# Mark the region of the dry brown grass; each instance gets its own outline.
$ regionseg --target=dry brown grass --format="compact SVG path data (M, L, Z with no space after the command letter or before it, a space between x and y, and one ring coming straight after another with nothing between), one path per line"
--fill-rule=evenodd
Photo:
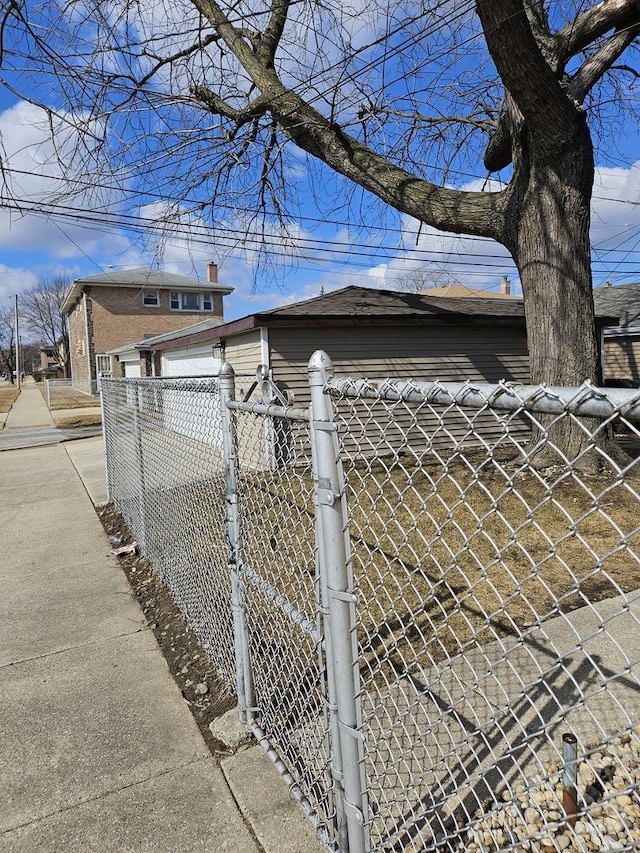
M518 634L531 625L564 612L640 587L640 480L637 473L618 483L610 474L578 478L558 472L547 479L532 470L519 473L507 463L502 469L489 463L476 474L460 461L443 468L393 469L388 474L352 472L352 533L356 579L366 605L365 644L378 658L382 652L403 669L415 663L433 663L476 642L487 642L507 634Z
M56 416L56 413L52 414L55 426L58 428L74 428L86 426L98 425L102 423L101 413L99 410L94 413L85 413L73 415Z
M100 408L100 400L99 396L91 396L77 390L70 386L53 386L51 397L50 411L83 408ZM42 384L38 386L46 402L46 387Z
M15 386L9 385L8 387L0 388L0 413L8 413L13 403L18 396L20 392Z
M500 467L488 461L475 472L459 459L445 466L393 467L387 471L383 464L355 465L347 472L351 540L361 642L370 668L377 669L382 658L398 669L431 665L472 645L519 633L540 621L640 587L640 478L636 471L620 483L610 474L577 478L558 471L546 478L532 470L520 472L506 459ZM313 510L309 477L264 472L245 479L243 501L248 563L259 567L269 581L306 612L313 599Z

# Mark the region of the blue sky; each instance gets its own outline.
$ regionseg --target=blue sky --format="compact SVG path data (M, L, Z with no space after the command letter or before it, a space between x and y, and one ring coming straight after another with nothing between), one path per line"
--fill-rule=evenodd
M150 194L132 210L116 179L105 180L100 200L76 185L74 194L64 197L69 178L55 165L41 112L0 85L0 135L2 158L11 180L11 196L0 209L0 302L34 284L39 278L61 273L73 278L114 269L157 266L180 274L204 278L208 261L218 262L220 281L236 289L226 301L227 320L350 284L400 288L414 269L424 270L425 281L436 285L456 281L482 289L497 290L504 275L508 275L518 291L517 273L505 250L487 240L441 234L395 214L367 207L365 199L348 206L342 203L340 186L320 167L314 182L309 181L304 161L292 148L288 163L288 179L300 189L299 217L290 234L296 250L287 250L282 235L274 225L272 257L281 257L270 269L256 272L252 250L230 236L232 227L237 238L243 221L223 215L224 225L218 233L206 237L198 222L180 232L160 232L152 227L165 205L161 193ZM599 162L594 190L592 231L594 283L640 281L640 148L635 127L627 121L617 129L617 145ZM461 175L456 185L478 189L482 181ZM58 194L57 207L51 208L51 192Z

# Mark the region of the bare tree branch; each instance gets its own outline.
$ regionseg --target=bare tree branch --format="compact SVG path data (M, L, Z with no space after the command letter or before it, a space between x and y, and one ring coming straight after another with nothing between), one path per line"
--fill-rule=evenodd
M46 345L52 349L66 376L70 375L68 333L65 316L62 311L62 305L71 282L68 276L56 275L49 278L41 278L35 285L24 292L20 298L20 308L23 324Z

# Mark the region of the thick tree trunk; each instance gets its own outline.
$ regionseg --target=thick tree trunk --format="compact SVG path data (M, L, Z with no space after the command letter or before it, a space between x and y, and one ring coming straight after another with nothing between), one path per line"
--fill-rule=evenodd
M514 194L507 226L509 234L507 241L519 269L524 296L531 378L533 384L576 386L586 380L599 385L599 344L594 316L589 229L591 192L594 172L592 147L585 123L571 140L567 139L553 151L546 150L530 157L525 167L520 162L519 190ZM619 451L608 432L598 431L598 424L592 420L579 422L573 417L554 418L536 415L542 429L534 430L532 443L542 448L535 456L535 463L542 467L569 459L583 470L593 470L601 465L602 456L592 450L596 446L615 459Z

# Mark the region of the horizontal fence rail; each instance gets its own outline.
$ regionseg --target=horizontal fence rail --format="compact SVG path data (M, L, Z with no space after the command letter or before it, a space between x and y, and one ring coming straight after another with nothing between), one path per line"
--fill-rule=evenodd
M184 613L252 729L327 848L337 851L585 851L640 850L640 392L620 389L572 388L335 377L329 357L316 352L309 366L310 408L298 407L259 369L256 382L238 400L232 370L224 364L218 379L168 380L101 380L109 494Z

